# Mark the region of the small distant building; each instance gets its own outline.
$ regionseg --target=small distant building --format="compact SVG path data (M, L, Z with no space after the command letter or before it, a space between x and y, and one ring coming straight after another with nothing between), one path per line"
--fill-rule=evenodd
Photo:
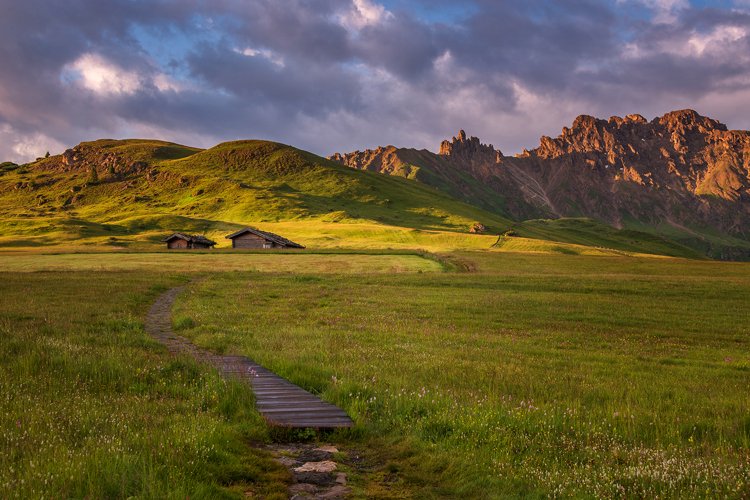
M216 245L217 243L201 235L189 235L181 233L175 233L162 241L167 242L167 249L209 249Z
M243 249L262 249L285 248L305 248L305 247L273 233L259 230L251 227L248 227L229 235L225 237L232 240L232 248Z

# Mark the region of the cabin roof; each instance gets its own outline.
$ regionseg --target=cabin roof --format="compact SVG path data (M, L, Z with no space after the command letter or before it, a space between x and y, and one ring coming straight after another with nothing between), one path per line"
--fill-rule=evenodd
M247 233L251 233L276 243L283 246L294 248L306 248L301 245L276 234L264 231L251 227L247 227L225 237L228 239L233 239Z
M202 235L189 235L182 233L175 233L170 236L164 239L163 242L169 242L175 239L182 239L189 242L195 243L199 243L211 246L218 244Z

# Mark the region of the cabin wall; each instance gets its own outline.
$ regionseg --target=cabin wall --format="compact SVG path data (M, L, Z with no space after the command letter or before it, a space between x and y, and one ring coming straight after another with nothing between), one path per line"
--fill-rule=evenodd
M233 248L244 249L258 249L269 248L265 245L270 245L270 248L278 248L279 246L257 235L250 233L246 233L233 239Z
M213 248L209 245L204 243L195 242L192 244L192 248L195 249L208 249Z
M172 240L167 243L167 248L170 249L187 249L188 247L188 242L185 240L177 238L177 239Z

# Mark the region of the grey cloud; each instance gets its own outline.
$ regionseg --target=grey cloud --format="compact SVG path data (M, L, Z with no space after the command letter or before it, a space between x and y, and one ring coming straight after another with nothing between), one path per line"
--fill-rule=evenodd
M687 9L679 12L673 25L656 25L628 15L627 5L589 0L542 1L477 0L462 20L426 21L404 1L380 22L353 28L341 25L342 15L353 6L350 0L133 0L100 1L0 0L0 123L8 123L18 136L39 134L69 145L96 134L111 136L135 130L154 130L167 138L211 141L244 137L264 137L295 144L322 153L390 142L435 147L443 136L461 127L481 130L485 139L511 151L534 145L541 134L554 134L572 118L573 108L605 115L630 112L653 113L695 102L720 102L723 92L742 92L750 79L750 38L734 40L717 53L694 54L689 57L658 48L683 43L688 33L710 34L717 26L732 25L750 31L750 15L723 9ZM65 67L86 53L97 54L126 71L142 76L144 84L130 93L96 94L60 77ZM176 61L157 61L151 47L142 45L134 26L160 33L167 44L172 36L190 42ZM742 120L749 103L743 102L733 107L721 106L723 121ZM183 87L178 90L160 90L153 80L159 73L171 74ZM645 49L636 57L624 57L624 48L629 42ZM422 4L433 10L456 3L437 0ZM0 158L13 154L9 145L0 144ZM236 52L247 48L257 52L253 57ZM539 130L539 123L557 130Z

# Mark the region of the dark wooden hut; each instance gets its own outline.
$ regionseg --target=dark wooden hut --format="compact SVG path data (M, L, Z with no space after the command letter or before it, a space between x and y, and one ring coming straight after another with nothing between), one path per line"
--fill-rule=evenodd
M175 233L162 241L167 242L167 249L209 249L216 245L217 243L201 235L189 235L181 233Z
M273 233L259 230L251 227L248 227L229 235L225 238L232 239L232 248L245 249L262 249L285 248L305 248L305 247Z

